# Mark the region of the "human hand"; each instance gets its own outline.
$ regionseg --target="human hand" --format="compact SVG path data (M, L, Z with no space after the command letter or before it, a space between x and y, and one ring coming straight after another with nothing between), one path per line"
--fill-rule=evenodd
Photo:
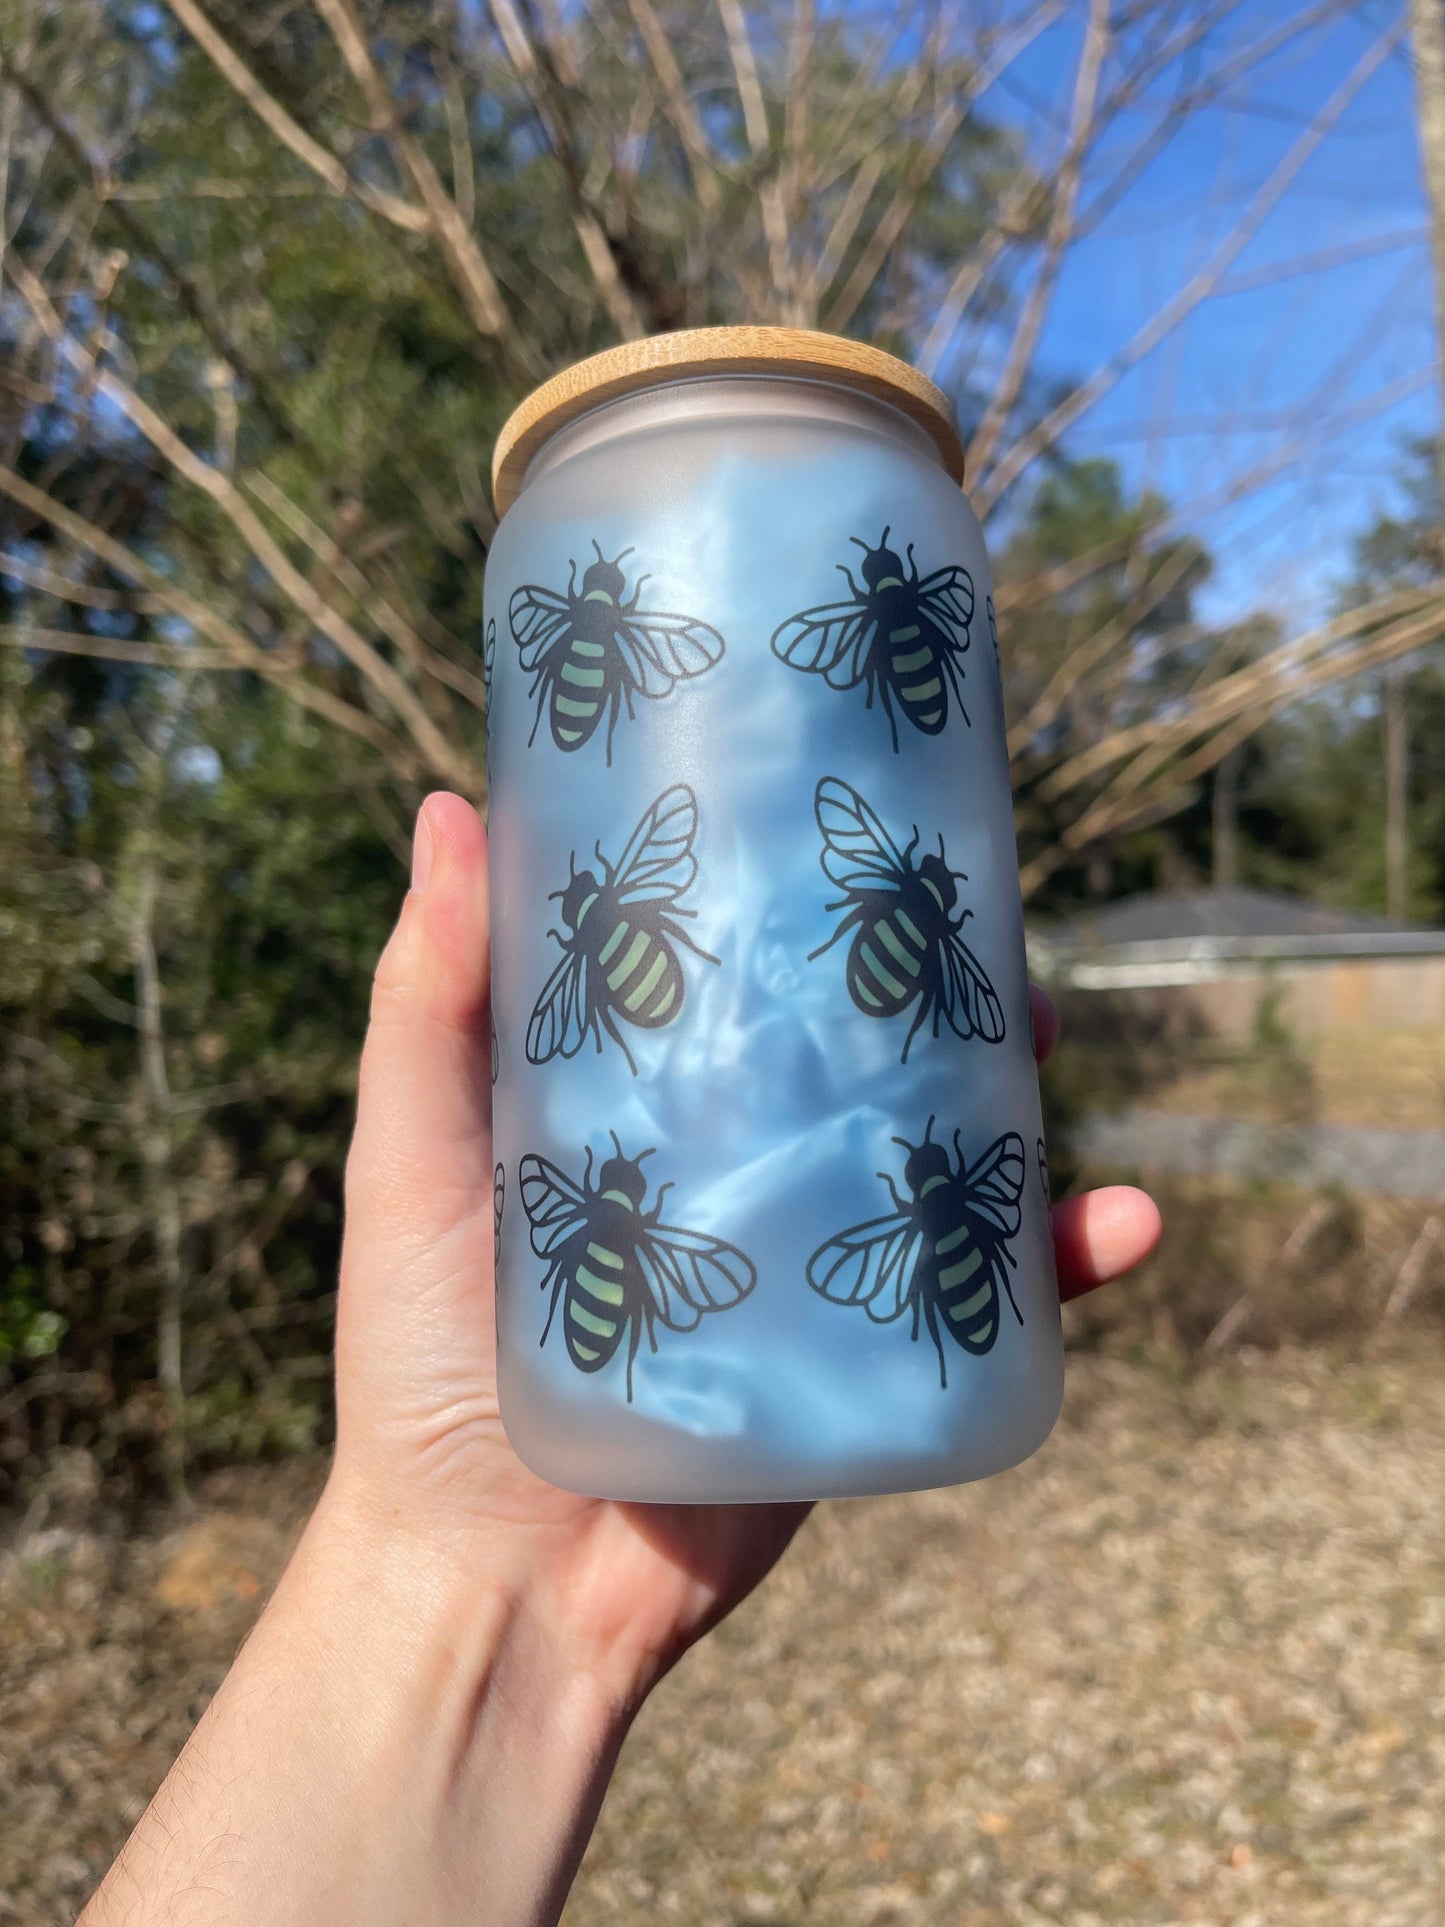
M338 1318L338 1481L373 1511L404 1514L419 1541L446 1545L481 1569L502 1529L524 1554L534 1604L574 1656L625 1698L639 1696L674 1657L743 1597L781 1553L808 1508L776 1505L642 1506L577 1498L534 1477L511 1451L498 1417L494 1366L492 1153L487 1005L489 981L485 831L470 804L445 793L429 797L418 822L416 880L379 968L347 1189L348 1223ZM1062 1296L1072 1298L1139 1262L1158 1236L1158 1213L1143 1193L1121 1186L1069 1201L1055 1210ZM1057 1040L1058 1017L1048 997L1034 991L1036 1048L1042 1062Z
M276 1600L189 1751L245 1789L241 1803L210 1800L206 1824L240 1840L248 1921L440 1921L543 1922L556 1917L630 1715L662 1670L756 1585L790 1541L806 1506L645 1506L581 1498L545 1484L516 1458L501 1427L495 1391L486 844L480 818L459 796L434 794L418 817L412 889L378 968L351 1155L337 1335L338 1446L328 1489ZM1118 1186L1055 1207L1061 1295L1073 1297L1138 1264L1158 1238L1158 1212L1142 1193ZM196 1802L176 1791L159 1803L167 1847L197 1831ZM297 1855L290 1788L321 1772L336 1797L302 1792L307 1851ZM1042 1061L1058 1036L1052 1003L1035 992L1035 1044ZM256 1695L266 1686L293 1697L278 1719L256 1717ZM361 1679L379 1707L360 1720L353 1702ZM108 1881L87 1927L127 1918L106 1908ZM158 1849L127 1850L132 1882ZM187 1922L230 1919L223 1909L186 1913Z

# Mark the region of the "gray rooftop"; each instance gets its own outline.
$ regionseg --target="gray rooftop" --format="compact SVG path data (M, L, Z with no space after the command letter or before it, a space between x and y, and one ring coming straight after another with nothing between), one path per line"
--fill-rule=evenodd
M1375 916L1326 908L1299 897L1240 888L1144 895L1105 904L1068 920L1030 930L1031 951L1045 969L1052 967L1080 987L1196 981L1225 970L1273 960L1326 961L1345 958L1445 956L1445 930L1397 923Z
M1059 949L1092 949L1132 943L1214 938L1264 939L1349 935L1370 936L1414 928L1371 915L1326 908L1301 897L1237 887L1165 894L1149 893L1103 904L1074 918L1049 926L1046 936Z

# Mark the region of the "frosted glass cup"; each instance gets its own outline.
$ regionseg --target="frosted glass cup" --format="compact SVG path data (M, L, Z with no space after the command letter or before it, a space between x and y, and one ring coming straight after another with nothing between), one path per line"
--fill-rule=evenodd
M729 328L630 344L561 375L520 408L499 442L496 482L502 518L487 566L483 615L489 702L499 1387L505 1428L522 1458L546 1479L583 1494L651 1501L780 1500L907 1490L976 1479L1015 1465L1042 1444L1060 1409L1062 1351L989 569L944 397L892 357L819 334Z

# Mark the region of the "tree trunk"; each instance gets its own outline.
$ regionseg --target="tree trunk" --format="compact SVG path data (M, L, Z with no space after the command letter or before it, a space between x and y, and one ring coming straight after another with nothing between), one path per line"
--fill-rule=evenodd
M1445 363L1445 0L1410 0L1410 20L1417 98L1417 120L1429 214L1435 290L1437 339ZM1391 917L1404 921L1409 911L1409 854L1407 808L1408 766L1407 721L1403 663L1392 664L1385 677L1386 839L1387 900ZM1445 515L1445 431L1436 436L1436 456L1440 482L1441 513ZM1445 561L1445 531L1436 532Z
M1089 850L1086 867L1086 888L1090 897L1102 901L1112 894L1113 882L1113 864L1111 847L1101 839Z
M1435 284L1437 338L1445 360L1445 0L1410 0L1410 19L1417 101L1417 119L1423 171L1429 209L1432 259ZM1442 479L1441 500L1445 507L1445 432L1436 437L1437 458Z
M1232 887L1238 880L1238 780L1243 751L1241 746L1228 751L1217 766L1214 774L1212 798L1212 884L1216 890Z
M159 967L152 933L158 881L153 863L148 865L141 878L131 925L132 964L136 980L143 1119L139 1146L147 1171L160 1283L160 1298L157 1325L158 1373L168 1415L162 1456L167 1484L173 1497L185 1496L186 1433L183 1367L183 1316L182 1209L175 1177L171 1103L166 1064Z
M1387 912L1393 921L1404 923L1409 915L1408 745L1404 665L1398 662L1391 664L1384 674L1382 699L1386 798L1385 850L1386 864Z
M1424 174L1431 215L1432 248L1437 298L1437 322L1445 323L1445 0L1410 0L1410 18L1417 100L1417 118Z

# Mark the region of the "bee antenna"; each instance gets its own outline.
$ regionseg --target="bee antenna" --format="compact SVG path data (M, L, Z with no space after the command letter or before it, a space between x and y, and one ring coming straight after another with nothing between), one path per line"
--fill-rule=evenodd
M639 1152L633 1162L639 1164L646 1158L650 1156L655 1155L657 1147L651 1147Z
M551 901L565 898L567 892L565 888L548 894L547 900Z
M945 856L943 839L941 831L938 833L939 855L941 861L946 860Z
M623 1159L624 1155L619 1138L615 1130L612 1130L609 1134L611 1137L619 1159Z
M855 536L849 538L850 541L864 550L865 554L869 554L873 552L870 546L864 539Z
M901 1137L896 1136L891 1139L892 1142L911 1153L915 1148L906 1140ZM880 1173L880 1177L886 1174Z
M881 548L886 546L891 529L891 524L885 526L878 546Z
M936 1121L936 1114L930 1116L925 1132L924 1144L930 1143L932 1129Z
M624 559L635 551L635 545L630 545L625 548L614 558L614 563L619 564Z
M605 562L606 559L603 554L598 540L594 536L592 543L599 562Z

